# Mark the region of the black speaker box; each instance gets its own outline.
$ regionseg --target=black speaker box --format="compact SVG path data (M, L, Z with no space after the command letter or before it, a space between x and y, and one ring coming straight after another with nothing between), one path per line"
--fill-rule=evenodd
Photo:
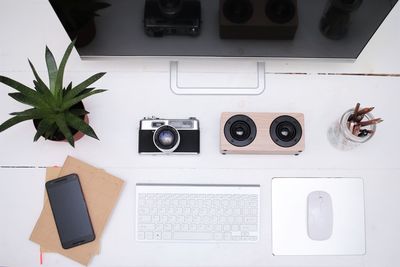
M220 37L224 39L270 39L274 40L289 39L293 39L298 27L298 23L297 0L220 0L219 18L220 30Z

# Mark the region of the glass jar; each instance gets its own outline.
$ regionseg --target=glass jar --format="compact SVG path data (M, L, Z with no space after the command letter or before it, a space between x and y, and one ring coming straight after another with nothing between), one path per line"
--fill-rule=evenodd
M365 136L360 137L356 135L352 134L349 128L348 118L354 113L354 109L350 109L344 113L339 120L334 123L329 129L328 134L328 138L331 144L335 147L340 150L344 150L345 151L350 150L371 139L375 133L376 129L376 124L374 124L363 127L363 129L369 130L372 132ZM375 119L371 113L366 113L364 119L365 117L364 121Z

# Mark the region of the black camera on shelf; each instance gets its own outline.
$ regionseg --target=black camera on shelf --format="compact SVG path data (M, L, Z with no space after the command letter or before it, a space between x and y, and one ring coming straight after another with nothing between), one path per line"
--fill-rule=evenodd
M320 21L320 25L319 25L321 33L326 37L333 40L339 40L345 38L349 30L351 23L351 14L360 8L363 3L363 0L329 0L328 4Z
M201 20L201 3L197 0L146 0L144 18L144 27L146 35L153 37L162 37L165 35L177 35L198 36L200 32Z
M139 140L139 154L167 154L171 153L176 154L199 154L200 150L200 137L199 122L196 118L182 119L161 119L153 117L145 118L140 121Z

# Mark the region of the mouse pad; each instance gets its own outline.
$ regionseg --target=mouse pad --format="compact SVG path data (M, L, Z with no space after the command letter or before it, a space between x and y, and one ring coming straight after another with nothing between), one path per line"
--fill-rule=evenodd
M281 255L361 255L365 254L365 228L364 205L364 195L363 180L360 178L272 178L272 252L274 256ZM331 228L332 232L329 238L324 240L314 240L309 237L308 230L308 197L310 193L316 191L322 191L329 194L332 207L332 215L333 223Z

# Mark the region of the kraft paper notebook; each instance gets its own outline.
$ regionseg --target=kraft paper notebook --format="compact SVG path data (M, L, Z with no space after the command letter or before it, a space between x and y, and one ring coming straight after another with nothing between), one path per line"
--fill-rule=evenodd
M46 251L57 252L86 266L91 260L94 255L98 254L100 242L104 228L118 199L122 189L124 181L107 173L74 158L68 157L60 171L59 175L57 175L57 169L52 168L48 170L47 175L48 180L58 177L73 173L79 174L81 184L92 222L96 237L95 241L76 247L66 250L62 248L60 242L50 205L47 198L40 216L34 228L30 238L33 242L37 243Z

